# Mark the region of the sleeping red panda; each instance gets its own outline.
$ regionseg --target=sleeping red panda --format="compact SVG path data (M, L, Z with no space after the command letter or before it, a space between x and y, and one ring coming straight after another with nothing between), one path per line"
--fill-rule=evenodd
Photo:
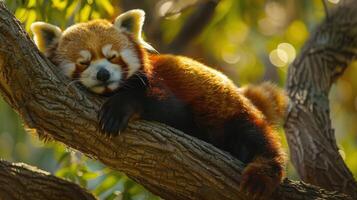
M212 144L217 147L230 153L248 165L243 172L241 180L241 190L259 197L271 195L281 181L284 173L285 155L281 147L277 133L273 126L275 121L283 115L286 103L285 98L281 91L271 84L266 84L259 86L250 86L240 89L229 79L221 73L196 61L186 57L171 55L162 55L151 53L154 49L142 39L141 32L145 13L141 10L132 10L122 14L116 18L113 24L105 20L95 20L84 23L75 24L62 32L60 28L43 22L36 22L30 27L34 34L34 39L39 49L70 78L79 82L92 92L103 95L110 96L99 112L99 130L106 135L116 136L125 129L129 120L136 116L143 120L156 121L166 124Z

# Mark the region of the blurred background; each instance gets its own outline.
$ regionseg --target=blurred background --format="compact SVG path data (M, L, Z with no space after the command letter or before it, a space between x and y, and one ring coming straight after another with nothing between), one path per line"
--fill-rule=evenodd
M173 53L187 55L226 73L237 85L243 85L249 83L257 83L269 80L284 88L288 65L292 62L315 27L325 16L322 0L180 0L31 0L6 0L8 7L22 23L28 32L31 24L35 21L45 21L59 26L63 29L75 23L103 17L111 21L119 14L129 9L140 8L146 11L146 21L144 27L145 39L161 53ZM44 143L34 136L25 132L22 122L7 104L0 99L0 158L13 162L25 162L77 183L87 188L101 199L159 199L121 173L114 172L102 165L59 143L51 142ZM357 63L351 65L333 87L330 94L331 117L343 158L357 179L357 111L357 79L353 78L357 73ZM299 179L296 173L289 163L288 176L294 179ZM332 8L338 4L339 0L326 0L328 7ZM279 131L287 152L288 151L283 131Z

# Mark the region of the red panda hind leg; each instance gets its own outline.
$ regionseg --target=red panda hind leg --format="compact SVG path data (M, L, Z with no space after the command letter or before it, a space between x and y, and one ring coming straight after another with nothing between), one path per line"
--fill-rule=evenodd
M255 197L255 198L268 197L275 191L279 184L282 180L283 176L283 171L282 166L271 160L263 157L257 157L253 162L249 163L247 167L243 171L241 180L240 189L241 192L245 192Z
M270 197L282 180L284 175L285 162L286 158L279 141L278 134L270 126L267 121L259 118L255 118L254 113L249 113L253 116L245 116L241 114L225 124L225 132L224 137L226 138L224 143L217 146L229 152L243 162L247 164L246 168L243 170L241 180L240 190L248 194L257 198Z

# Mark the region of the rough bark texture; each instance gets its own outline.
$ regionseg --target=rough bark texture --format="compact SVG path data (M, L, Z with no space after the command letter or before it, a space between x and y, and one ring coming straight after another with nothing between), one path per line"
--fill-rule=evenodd
M243 167L239 161L223 151L217 149L211 145L184 134L167 126L156 123L140 121L130 123L127 131L116 138L104 138L97 131L97 121L96 116L100 105L104 99L86 92L75 85L68 85L69 81L53 65L43 58L13 15L6 10L4 4L0 2L0 92L4 98L23 119L26 125L41 136L47 135L64 144L102 162L115 170L122 171L154 193L166 199L201 199L224 199L231 200L249 199L238 191L240 174ZM285 181L271 199L352 199L340 193L332 193L312 186L297 182Z
M350 1L350 4L343 4L324 21L306 44L300 55L289 68L287 83L287 90L291 100L286 121L285 129L290 149L291 159L301 178L305 181L312 184L317 185L329 190L335 190L344 192L351 195L357 200L357 184L348 168L339 153L335 138L334 131L331 126L328 95L331 85L342 73L352 60L356 58L357 54L357 1Z
M0 200L71 200L95 200L96 198L86 190L81 188L75 184L65 180L56 177L51 175L47 172L43 171L31 166L21 163L17 163L13 164L6 161L0 160Z

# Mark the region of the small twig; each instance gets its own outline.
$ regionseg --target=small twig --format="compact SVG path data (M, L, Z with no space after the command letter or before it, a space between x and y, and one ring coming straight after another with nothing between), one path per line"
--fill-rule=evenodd
M195 38L199 35L209 22L213 15L218 2L212 1L208 1L198 7L195 13L191 15L189 20L186 21L186 22L174 40L168 45L167 50L171 53L178 53L182 52L185 47Z
M324 7L326 18L329 22L330 18L328 6L326 0L322 0L323 5Z

